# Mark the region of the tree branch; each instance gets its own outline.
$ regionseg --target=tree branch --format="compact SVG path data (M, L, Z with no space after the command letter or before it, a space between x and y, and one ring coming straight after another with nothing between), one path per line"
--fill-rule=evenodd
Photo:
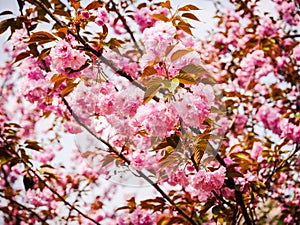
M125 17L121 15L119 11L116 7L116 5L114 1L112 0L109 2L112 3L113 9L117 14L119 19L120 19L124 26L126 30L129 34L134 43L134 44L138 50L139 54L142 55L143 53L136 40L133 34L133 33L127 23Z

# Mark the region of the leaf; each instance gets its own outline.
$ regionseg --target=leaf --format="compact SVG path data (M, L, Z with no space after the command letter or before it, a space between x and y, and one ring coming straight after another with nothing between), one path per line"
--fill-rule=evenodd
M42 60L50 54L51 48L45 48L47 49L43 49L40 54L38 58L39 61Z
M172 9L171 8L170 0L165 1L167 2L161 3L160 2L160 6L168 9Z
M219 205L217 205L213 207L212 210L213 215L218 216L220 213L221 209Z
M152 15L151 16L151 17L157 20L164 21L164 22L168 22L170 20L163 14L154 14Z
M109 42L107 43L110 49L114 49L120 47L121 47L121 46L124 42L115 38L111 38Z
M23 179L23 183L26 191L33 188L35 183L34 182L33 178L28 174L24 175Z
M150 209L154 211L154 212L157 211L161 211L165 208L166 204L165 199L161 197L157 197L154 199L150 199L144 200L140 202L140 207L143 209Z
M59 10L57 9L52 13L60 16L68 17L67 18L71 17L70 12L65 10Z
M165 53L165 56L168 56L171 51L173 50L176 45L171 45L167 46Z
M34 140L26 140L24 144L25 144L25 147L30 149L38 151L42 149L44 149L40 146L39 146L38 142Z
M146 90L144 96L143 104L145 104L151 100L156 94L160 89L162 86L161 81L163 80L160 78L154 77L147 82L146 86Z
M16 56L15 62L17 62L26 58L30 56L31 52L30 54L30 51L25 51L27 52L23 52Z
M171 80L163 80L163 84L164 84L166 88L168 88L169 91L173 93L174 93L174 92L179 85L180 83L179 79L175 78Z
M55 40L57 39L51 34L47 32L43 31L38 31L40 32L36 32L31 35L29 40L28 43L30 44L37 43L42 44L54 41Z
M185 84L197 84L198 82L190 75L186 73L182 73L178 74L175 78L179 80L180 83Z
M115 160L115 157L111 155L107 155L103 158L102 163L101 168L102 166L102 168L106 166Z
M180 50L179 50L173 53L171 57L171 62L173 62L178 59L189 53L190 53L194 50L190 49L182 49Z
M178 78L174 78L173 80L172 78L171 85L169 88L169 90L173 93L174 93L176 89L179 85L180 84L180 80Z
M2 148L0 148L0 166L1 166L7 163L12 159L14 158L11 156L11 155L4 151L6 150Z
M8 19L7 19L0 22L0 34L4 33L8 28L14 24L15 20L12 18Z
M147 7L147 3L142 3L138 5L137 8L137 9L141 9L142 8Z
M40 166L39 172L45 176L47 176L49 178L56 178L60 177L55 173L55 168L52 166L48 164L44 164Z
M184 11L197 10L201 10L196 6L191 4L187 4L189 5L186 5L178 9L178 11Z
M198 21L200 21L194 14L190 13L184 13L180 16L184 17Z
M80 7L80 1L72 0L70 0L72 6L75 10L77 12Z
M0 16L5 15L13 14L13 12L6 10L2 12L1 11Z
M157 73L157 70L153 67L155 66L147 66L144 70L142 74L142 77L147 77Z
M70 83L68 84L67 84L66 88L62 90L61 95L62 99L63 98L72 92L79 83Z
M155 147L154 148L153 150L155 151L158 150L165 148L169 146L173 147L174 149L178 146L180 139L180 137L175 133L174 133L170 135L171 136L164 139L164 140Z
M189 64L181 68L180 72L183 73L198 74L205 74L209 73L205 70L205 68L198 64Z
M190 27L187 23L181 22L180 22L175 26L179 29L182 30L188 34L192 36L193 35L191 29L191 25Z
M193 149L191 159L194 164L195 168L199 168L200 163L203 156L208 145L208 141L204 139L205 140L201 140L197 141L197 142Z
M103 3L102 2L94 1L92 2L91 3L87 5L85 9L88 10L101 8L103 5Z

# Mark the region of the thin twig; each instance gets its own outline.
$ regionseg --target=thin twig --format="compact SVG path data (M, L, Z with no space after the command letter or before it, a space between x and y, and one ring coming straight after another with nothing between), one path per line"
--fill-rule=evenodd
M109 1L112 3L113 9L117 14L119 19L120 19L124 26L126 30L129 34L131 38L132 39L134 44L138 50L139 54L142 55L143 53L143 52L139 46L133 34L133 33L127 23L125 17L121 15L119 11L116 7L116 5L114 1L113 0Z

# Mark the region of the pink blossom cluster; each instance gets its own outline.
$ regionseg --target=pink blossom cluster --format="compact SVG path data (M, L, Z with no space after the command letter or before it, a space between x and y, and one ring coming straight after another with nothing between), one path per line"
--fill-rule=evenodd
M158 212L154 213L152 213L149 211L137 208L137 209L133 210L135 211L129 215L122 214L117 218L118 222L119 225L152 225L156 224L156 219L158 218L159 214Z
M166 48L174 42L174 37L176 33L176 29L171 22L167 22L157 21L153 27L147 28L143 31L143 35L142 37L144 42L146 54L143 56L143 60L147 63L153 62L158 60L162 60L165 55L166 49Z
M29 44L25 42L28 41L28 33L26 29L24 28L20 29L16 29L12 34L11 38L10 39L11 44L12 42L13 47L13 51L11 53L12 57L16 57L21 51L26 49L28 45Z
M281 28L281 24L278 22L272 21L272 19L268 17L264 17L260 19L260 23L257 27L256 30L257 34L262 35L260 36L265 36L269 38L274 36L278 36L280 28Z
M69 43L64 40L60 40L55 47L52 48L50 52L51 62L51 66L59 73L68 75L70 77L78 76L80 74L75 72L73 72L80 69L85 63L87 59L86 58L83 52L80 51L73 48L70 43Z
M143 32L145 29L153 26L157 20L155 20L152 16L152 15L161 14L165 16L169 15L168 14L168 12L166 8L159 6L152 10L148 7L143 7L139 9L138 8L136 9L135 10L133 15L136 22L139 26L140 31Z
M296 1L277 0L273 0L276 4L276 8L278 12L282 15L284 21L290 25L295 26L297 26L299 23L300 22L299 9L296 4L300 4L298 3L300 2L296 3Z
M292 123L286 118L281 119L279 112L274 108L270 108L266 106L262 105L256 115L256 118L264 124L266 128L272 130L273 132L281 137L284 137L289 139L293 141L294 142L300 141L300 126Z
M297 45L297 46L293 48L293 56L295 60L300 61L300 44Z
M33 58L28 58L23 60L20 67L20 71L23 76L27 76L30 80L39 80L44 78L44 75L42 69L41 70L42 63Z
M108 49L103 55L107 58L107 59L112 60L113 64L119 68L121 70L122 70L130 75L133 79L137 79L140 75L140 66L138 62L137 63L134 57L131 58L130 55L125 55L123 56L118 53Z
M246 88L249 83L256 78L260 78L264 76L266 76L274 70L274 68L271 63L271 59L267 57L266 58L263 50L255 50L251 53L249 53L241 60L240 65L241 68L236 71L236 74L238 78L237 80L239 84L240 85L245 88Z
M226 170L224 167L220 167L220 168L212 172L206 171L202 169L198 171L195 175L190 177L189 180L190 186L188 190L193 196L197 196L200 201L205 200L212 194L211 191L217 191L222 188L223 184L224 184L224 180L226 176L225 174Z
M107 10L104 8L99 8L97 12L96 19L95 17L95 22L98 26L102 26L108 23L109 23L109 18Z
M136 114L131 122L131 126L138 129L142 130L146 130L151 136L156 137L163 138L170 135L176 125L178 124L179 120L175 108L169 103L165 103L161 102L155 103L150 102L140 106L137 110Z
M198 127L203 127L203 121L208 118L209 114L210 107L215 99L213 88L209 85L199 84L191 87L191 92L186 91L188 90L182 89L178 90L176 94L174 95L175 99L172 103L176 109L177 112L182 119L184 126L197 128Z

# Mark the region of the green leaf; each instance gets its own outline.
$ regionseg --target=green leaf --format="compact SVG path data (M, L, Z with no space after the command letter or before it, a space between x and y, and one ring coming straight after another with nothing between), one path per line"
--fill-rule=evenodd
M213 215L218 216L221 210L220 206L217 205L213 207L212 210Z
M164 84L166 88L168 88L169 91L173 93L174 93L174 92L179 85L180 84L180 80L176 78L172 79L171 81L169 80L163 80L163 84Z
M195 84L199 83L189 74L185 73L182 73L178 74L175 78L179 80L180 83L185 84Z

